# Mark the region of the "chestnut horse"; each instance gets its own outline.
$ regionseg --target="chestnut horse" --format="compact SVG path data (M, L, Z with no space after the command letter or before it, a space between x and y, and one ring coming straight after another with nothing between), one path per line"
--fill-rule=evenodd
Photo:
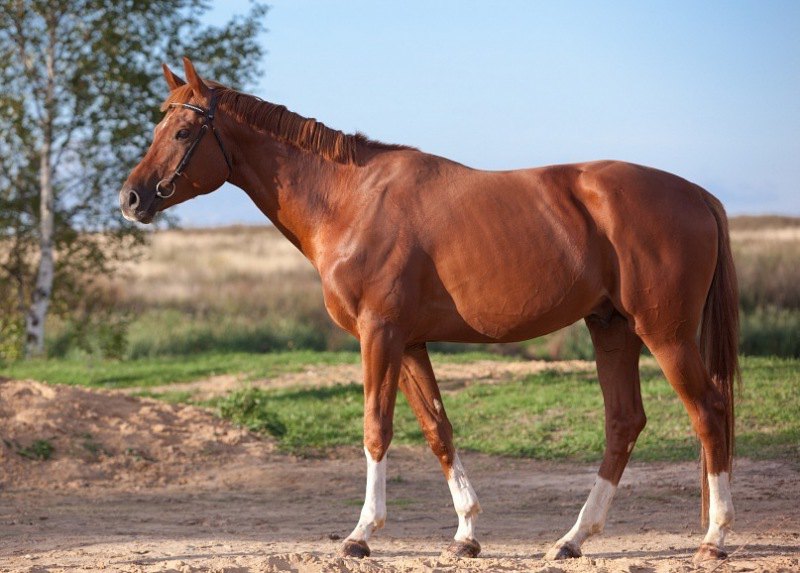
M309 259L321 276L325 305L334 322L360 340L364 388L364 445L367 461L366 499L357 524L340 549L343 556L369 556L368 539L386 520L386 468L397 389L405 394L446 477L458 518L457 533L447 550L459 556L476 556L480 550L475 531L480 505L453 444L452 432L425 345L429 340L477 343L522 341L552 332L583 318L591 333L605 409L606 447L594 486L574 525L547 553L548 558L562 559L579 556L585 539L601 531L618 483L646 419L641 399L638 363L643 343L648 347L685 406L702 446L703 515L709 518L708 531L696 555L697 560L726 558L722 544L734 518L729 482L733 444L733 382L737 375L737 288L724 209L718 200L698 186L669 173L614 160L501 172L479 171L410 147L389 145L336 131L270 103L200 78L191 63L184 59L186 82L163 66L170 93L162 109L168 112L156 127L152 146L118 193L123 215L130 220L149 223L157 212L230 182L244 190L279 230Z

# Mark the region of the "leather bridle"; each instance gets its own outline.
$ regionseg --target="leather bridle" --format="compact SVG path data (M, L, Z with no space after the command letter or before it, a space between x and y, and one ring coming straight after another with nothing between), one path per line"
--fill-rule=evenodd
M232 166L221 140L213 124L218 97L216 90L211 90L211 99L209 109L205 109L201 107L186 103L173 103L168 106L172 108L179 107L189 109L203 116L204 120L199 132L186 151L175 170L169 178L160 180L156 186L156 195L164 200L170 197L175 193L175 179L182 175L204 135L210 130L213 134L219 146L229 170L226 181L230 178L232 171Z

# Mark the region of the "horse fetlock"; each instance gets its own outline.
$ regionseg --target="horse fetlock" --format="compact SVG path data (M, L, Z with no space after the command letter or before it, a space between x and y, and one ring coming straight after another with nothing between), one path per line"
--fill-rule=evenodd
M458 527L455 535L454 536L454 540L460 542L467 542L475 539L475 531L477 518L475 514L466 515L460 514L458 516Z
M359 521L358 527L364 530L371 532L383 528L385 524L387 516L387 512L385 508L379 508L371 508L367 511L362 511Z
M591 536L601 534L604 529L604 522L598 522L592 524L588 527L587 536Z
M460 516L469 517L474 516L482 512L481 506L474 491L471 487L469 489L461 490L458 494L453 496L454 506L456 513Z
M730 529L735 521L735 512L732 505L724 505L719 508L716 515L714 517L714 522L721 528Z

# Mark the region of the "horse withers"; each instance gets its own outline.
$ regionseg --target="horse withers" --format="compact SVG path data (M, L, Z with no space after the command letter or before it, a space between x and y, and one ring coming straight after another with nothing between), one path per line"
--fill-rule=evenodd
M474 557L481 551L475 531L480 505L454 446L452 432L426 348L427 341L508 342L535 338L584 318L595 346L598 377L605 402L606 446L596 481L573 527L546 553L549 559L580 557L582 542L601 531L618 483L646 420L641 398L638 365L643 344L648 347L684 404L701 443L703 510L710 523L695 559L725 559L724 540L735 516L729 486L734 434L733 384L737 374L737 288L724 209L718 200L698 186L666 172L618 161L603 161L502 172L479 171L407 146L389 145L336 131L279 106L200 78L189 60L184 58L185 81L163 66L170 91L150 148L118 194L125 218L149 223L158 212L229 182L244 190L262 212L306 256L320 274L325 305L332 319L360 341L364 384L364 446L367 462L367 492L358 523L341 548L343 556L369 556L368 540L386 520L386 468L397 390L405 393L448 482L459 524L448 553Z

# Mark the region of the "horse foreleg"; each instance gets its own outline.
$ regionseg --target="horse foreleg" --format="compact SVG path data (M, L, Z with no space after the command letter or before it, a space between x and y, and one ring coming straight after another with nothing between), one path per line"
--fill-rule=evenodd
M427 351L424 345L407 348L403 356L400 380L400 388L407 398L417 418L428 443L440 462L447 481L458 517L459 523L453 542L445 551L458 556L475 557L480 553L480 545L475 536L475 527L478 514L481 510L476 494L469 481L453 444L452 428L445 411Z
M361 345L364 386L364 447L367 460L367 479L365 500L358 523L341 548L340 555L350 557L366 557L370 555L370 550L367 542L374 531L383 527L386 517L386 455L392 436L392 426L402 352L402 344L394 327L380 323L376 325L368 324L361 331Z
M630 328L626 320L618 313L605 320L589 316L586 321L595 347L598 376L604 399L606 422L606 448L596 481L572 529L557 542L546 554L546 559L563 559L581 556L581 545L590 536L602 532L608 512L619 482L636 440L647 422L641 400L638 364L642 342Z
M379 461L375 461L367 448L365 447L367 462L367 475L365 499L357 525L345 541L340 550L341 556L354 557L368 557L371 552L367 542L374 531L384 526L386 517L386 455Z

